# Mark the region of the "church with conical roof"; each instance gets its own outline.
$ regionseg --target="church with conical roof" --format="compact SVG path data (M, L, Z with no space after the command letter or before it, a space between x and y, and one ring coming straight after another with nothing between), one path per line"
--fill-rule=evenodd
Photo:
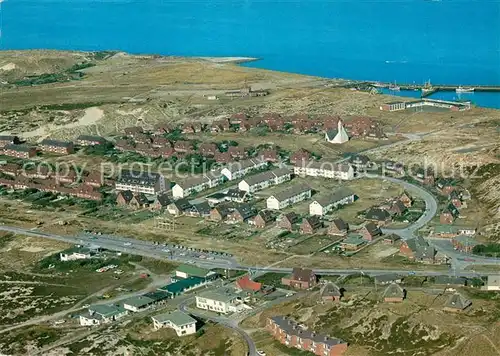
M349 137L343 125L342 120L338 120L338 126L337 130L330 130L325 133L325 138L327 142L337 144L342 144L348 141L349 141Z

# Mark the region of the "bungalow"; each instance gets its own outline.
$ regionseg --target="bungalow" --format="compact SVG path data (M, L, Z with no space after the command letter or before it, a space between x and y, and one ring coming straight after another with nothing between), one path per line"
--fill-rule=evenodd
M277 185L287 181L291 181L291 171L287 168L277 168L272 170L259 173L245 178L238 184L238 188L242 191L253 193L257 191L261 190L273 185Z
M92 326L110 323L117 320L122 318L128 314L127 310L121 307L114 305L93 305L88 307L88 311L85 313L79 316L80 326Z
M291 212L282 216L279 222L279 227L283 229L285 229L289 231L293 231L294 229L294 225L298 223L300 216L293 212Z
M227 217L227 221L231 223L241 223L246 222L250 219L254 217L256 213L253 207L247 204L241 204L233 209L233 211L229 213Z
M178 296L187 291L199 288L209 283L205 279L196 277L189 277L185 279L179 279L174 282L159 288L158 287L158 291L162 292L168 295L168 298L174 298Z
M79 135L76 141L76 144L80 146L91 146L102 145L106 143L107 142L103 137L97 136L83 135Z
M267 149L260 152L259 152L257 156L264 161L269 162L277 162L279 158L278 152L274 149Z
M445 304L443 308L444 311L457 313L463 311L472 305L471 301L467 299L459 293L453 293L448 299Z
M183 215L185 213L191 209L192 207L191 203L186 199L178 199L167 206L167 212L172 215L177 216Z
M338 206L350 204L354 202L355 198L354 193L350 190L346 188L342 188L330 195L319 198L311 203L309 206L310 215L316 215L323 216L332 210L337 208Z
M188 141L178 140L180 141L175 142L174 146L174 150L177 152L188 153L188 152L192 152L193 148L193 146L192 142Z
M215 206L221 203L226 201L226 194L221 192L219 192L212 194L205 198L211 207Z
M293 288L302 289L308 289L315 286L317 282L317 278L313 271L310 269L297 268L293 268L291 276L283 277L282 280L282 284L289 286Z
M437 252L434 247L430 246L424 238L420 237L416 237L403 241L400 247L400 254L408 258L408 259L425 263L436 263L436 258Z
M237 289L247 292L256 293L261 291L263 287L262 283L259 283L252 280L249 275L245 275L237 280L235 284Z
M261 210L254 218L253 221L253 225L256 227L261 229L272 223L274 220L274 214L270 211L265 210Z
M74 147L73 142L65 141L53 140L49 139L45 139L41 141L41 142L38 146L39 150L43 152L47 152L59 154L70 154L74 152Z
M178 337L179 336L190 335L196 333L196 320L188 314L178 310L176 310L171 312L158 315L152 317L153 325L155 330L165 327L174 329Z
M321 221L319 216L315 215L314 215L303 219L303 220L300 226L299 230L301 234L312 234L316 232L319 229L323 227L322 221Z
M452 238L452 244L454 245L455 249L460 251L462 252L471 253L474 247L480 244L479 243L479 242L469 236L465 235L459 235L457 236Z
M379 226L381 226L385 225L391 221L391 217L389 213L386 210L378 208L371 208L366 212L365 217L366 220L371 221L375 223Z
M172 147L172 143L166 138L161 136L154 136L152 140L152 147L159 148L170 148Z
M302 161L300 162L296 162L294 166L294 174L303 177L309 176L316 177L322 177L326 178L346 180L350 180L354 178L354 169L351 165L342 163L336 163L316 161Z
M349 225L345 221L340 218L335 218L328 227L327 231L328 235L339 236L344 236L348 233L349 229Z
M382 231L381 230L375 223L371 222L366 222L361 228L357 230L357 233L361 235L365 240L369 242L373 241L375 237L382 235Z
M331 282L327 282L321 289L320 292L321 300L324 302L339 302L340 300L343 296L342 290L335 284Z
M364 245L368 242L364 239L362 235L356 234L348 234L346 238L342 241L340 243L340 248L345 251L354 251L358 250Z
M247 157L248 155L248 154L245 148L238 146L230 146L227 151L231 156L234 160L234 158L243 159Z
M271 210L278 210L283 209L289 206L304 200L310 198L312 194L312 190L308 185L304 184L296 184L269 197L266 201L267 208Z
M210 131L214 133L217 132L229 131L231 126L228 119L225 119L221 120L215 121L211 124L210 129Z
M245 160L228 164L228 166L222 169L221 172L229 181L241 178L249 173L250 171L260 169L267 167L267 162L257 159L251 159Z
M398 302L402 302L406 297L406 292L399 284L395 283L391 283L385 290L383 295L384 301L385 302L392 302L390 303Z
M134 296L136 297L131 297L124 300L123 301L123 308L130 311L134 312L138 312L143 311L148 309L154 304L154 300L150 298L143 296Z
M80 260L85 259L89 259L91 258L93 253L92 252L89 248L82 247L80 246L76 246L76 247L66 250L60 253L60 261L64 262L69 261Z

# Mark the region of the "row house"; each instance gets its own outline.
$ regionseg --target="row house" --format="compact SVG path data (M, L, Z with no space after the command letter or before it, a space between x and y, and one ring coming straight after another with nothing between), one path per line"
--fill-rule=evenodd
M215 161L218 163L228 163L234 160L229 152L219 152L217 151L214 156Z
M118 193L116 201L117 205L122 206L128 206L132 207L136 209L141 209L149 206L150 202L144 193L134 193L129 190L125 191L122 191Z
M316 333L307 329L303 326L284 316L275 316L267 319L266 328L272 335L277 340L281 343L289 347L293 347L302 350L308 351L319 356L339 356L344 354L348 348L348 344L343 340Z
M16 145L21 143L20 139L18 136L8 135L0 135L0 148L2 148L8 145Z
M349 226L347 222L340 218L336 218L338 219L334 219L328 227L327 232L328 235L337 236L346 236L349 231Z
M148 145L152 143L152 139L150 135L145 133L136 133L138 134L134 135L133 139L135 143L139 143L148 144Z
M230 146L227 151L231 156L234 159L243 159L249 156L245 148L238 146Z
M224 176L218 171L214 171L208 173L201 176L193 177L187 179L174 185L172 189L172 193L173 197L177 199L186 197L192 194L200 192L217 186L221 184L224 180Z
M31 158L35 156L36 156L36 149L33 147L22 144L17 145L13 144L9 144L4 146L2 154L4 155L17 158L25 158L23 159Z
M257 156L261 159L267 162L278 162L279 158L278 152L276 150L272 149L267 149L260 152L259 152Z
M152 140L151 145L156 148L168 147L172 147L173 146L171 141L162 136L153 136Z
M198 151L202 156L215 156L216 153L219 152L217 145L214 143L204 143L200 145L199 144Z
M153 148L150 143L137 143L135 147L134 151L139 154L146 157L154 157L152 158L159 156L159 155L158 151Z
M100 187L105 184L104 183L104 179L102 173L98 171L89 172L89 173L83 177L83 183L90 186L96 187Z
M256 212L254 208L251 206L247 204L242 204L233 208L231 212L227 215L227 219L226 220L230 223L242 223L249 222L252 218L256 216Z
M44 166L40 166L38 167L29 169L25 169L20 173L24 176L31 179L48 179L51 175L51 169L48 168L50 167Z
M236 162L229 163L227 167L223 168L221 172L229 181L241 178L249 173L253 170L263 169L263 168L267 167L267 162L258 159L253 158L245 160Z
M251 193L261 190L273 185L277 185L287 181L291 181L291 171L287 168L277 168L272 170L263 172L247 177L241 181L238 185L239 190Z
M229 122L229 120L225 119L226 120L222 120L214 121L211 125L210 130L212 133L228 131L230 130L231 126Z
M116 150L125 152L126 151L134 151L135 149L135 147L133 143L128 140L124 139L120 139L116 141L114 146Z
M0 172L12 176L16 176L22 172L22 169L23 167L17 164L13 163L5 163L7 164L0 165Z
M174 146L174 150L177 152L182 152L186 153L194 151L193 150L193 146L192 142L179 140L180 141L175 142Z
M348 164L340 163L336 163L316 161L310 161L308 162L297 162L294 166L294 174L303 177L310 176L315 177L334 178L332 179L350 180L354 178L354 170L352 166Z
M56 140L49 139L45 139L41 141L41 142L38 146L39 150L43 152L46 152L60 154L69 154L74 153L74 146L73 142Z
M312 194L312 190L308 185L304 184L297 184L288 188L269 197L266 201L267 208L273 210L280 210L285 208L289 206L310 198Z
M106 143L106 140L102 137L98 136L86 135L79 135L76 141L76 144L80 146L91 146L102 145Z
M262 229L271 224L275 221L275 217L273 213L270 211L266 210L262 210L257 214L253 220L253 225L257 228Z
M342 188L330 195L319 198L313 201L309 206L310 215L315 215L324 216L332 210L337 208L338 206L350 204L354 202L355 198L355 194L350 190L346 188Z
M318 230L323 227L323 224L319 216L316 215L304 218L300 226L299 230L301 234L312 234L316 232Z
M115 183L115 189L119 191L126 190L131 190L132 192L149 194L152 195L162 192L166 191L167 187L166 186L165 177L161 174L150 172L129 171L121 171L119 176Z

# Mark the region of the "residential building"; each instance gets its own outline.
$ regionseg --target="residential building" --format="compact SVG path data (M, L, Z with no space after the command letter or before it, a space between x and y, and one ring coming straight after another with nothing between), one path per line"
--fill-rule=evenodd
M192 204L186 199L178 199L167 206L167 212L172 215L177 216L183 215L187 212L192 208Z
M231 208L230 210L228 206L220 205L222 206L217 206L212 209L210 213L210 220L219 222L224 221L231 212Z
M318 229L322 228L323 226L322 222L319 216L315 215L308 217L303 219L303 220L300 226L299 230L301 234L311 234L315 233Z
M238 185L239 190L251 193L261 190L273 185L277 185L287 181L290 181L291 177L291 171L287 168L277 168L272 170L263 172L247 177L241 181Z
M92 186L97 188L102 186L104 183L104 179L102 173L98 171L92 171L94 172L90 172L85 176L83 178L83 183L87 185Z
M456 312L454 313L462 312L466 309L472 305L472 302L464 297L464 296L457 292L456 292L449 297L445 304L443 308L444 311L451 312Z
M379 226L381 226L385 225L391 221L391 217L388 211L383 209L377 208L371 208L366 212L365 217L366 220L371 221L375 223Z
M174 282L159 288L158 287L158 291L161 291L167 294L170 298L174 298L179 295L187 291L202 287L208 283L207 279L195 277L190 277L185 279L179 279Z
M193 204L191 208L186 214L193 217L210 217L211 209L210 204L206 201L204 201L199 203Z
M229 152L216 152L214 156L215 161L219 163L228 163L232 161L232 158Z
M197 176L188 178L182 181L177 183L172 189L172 194L174 198L183 198L195 193L197 193L208 189L213 188L221 184L224 180L224 176L218 171L211 171L201 176Z
M134 193L133 197L129 203L130 206L136 209L140 209L144 208L149 207L150 203L150 201L144 193Z
M296 184L271 196L266 200L267 209L274 210L278 210L283 209L289 206L310 198L312 194L312 190L308 185L304 184Z
M293 288L302 289L308 289L315 286L317 282L317 278L313 271L310 269L297 268L293 268L291 276L283 277L282 280L282 284L289 286Z
M219 152L217 145L213 143L204 143L199 145L198 150L202 156L213 156L218 152Z
M0 152L4 155L9 156L17 158L25 158L23 159L31 158L35 156L36 156L36 149L33 147L22 144L15 145L13 144L8 144L3 147L3 152L1 149Z
M248 293L256 293L261 291L263 287L262 283L259 283L252 280L249 275L245 275L237 280L235 284L237 288Z
M351 156L350 157L348 161L352 166L356 167L357 170L360 171L370 166L371 160L370 162L369 156L356 154Z
M406 192L403 192L399 198L399 200L403 203L406 208L410 208L412 206L413 202L413 200L410 194Z
M47 152L61 154L69 154L74 153L74 146L73 142L56 140L49 139L45 139L41 141L41 142L38 146L39 150L43 152Z
M92 256L92 252L89 248L85 248L80 246L76 246L76 247L66 250L60 253L60 261L67 262L65 261L70 261L86 259L90 259Z
M468 282L467 278L463 277L459 277L446 275L439 275L434 277L434 283L440 285L444 285L454 287L462 287L467 286L467 282Z
M256 227L261 229L264 228L270 224L275 221L274 214L270 211L266 210L262 210L254 217L253 221L253 225Z
M339 302L340 300L343 296L343 291L335 284L331 282L327 282L321 289L320 292L321 300L324 302Z
M395 283L390 283L388 287L385 290L383 295L384 301L385 302L393 302L391 303L398 302L402 302L406 297L406 292L399 284Z
M304 162L308 162L312 159L311 153L305 150L301 149L301 150L295 152L291 154L289 160L292 165L301 164Z
M457 236L452 238L452 244L454 245L455 249L460 251L462 252L471 253L474 247L480 243L476 241L476 240L469 236L465 235L459 235Z
M276 339L281 343L287 346L311 352L316 355L321 356L341 356L346 352L348 345L345 341L325 335L313 332L298 324L294 321L284 316L275 316L267 319L266 328L272 335Z
M241 203L245 202L248 198L248 192L237 189L229 189L225 194L225 200L233 202Z
M85 326L93 326L110 323L119 319L127 315L128 311L121 307L114 305L93 305L88 307L88 311L85 313L79 316L80 325Z
M323 216L327 214L327 213L341 205L345 205L353 203L355 199L354 193L350 190L346 188L341 188L333 193L333 194L321 197L314 201L309 205L309 209L310 215L316 215Z
M349 233L345 239L340 242L340 248L345 251L357 251L367 243L367 240L364 239L362 235L351 233Z
M165 178L163 175L156 173L151 172L127 171L122 170L118 178L115 183L115 189L119 191L129 190L136 193L143 193L153 195L161 192L165 192L167 189Z
M389 211L392 213L392 214L401 216L402 215L407 211L407 208L403 202L399 200L397 200L392 203L392 204Z
M279 222L279 227L285 229L289 231L291 231L295 230L295 226L299 221L300 217L296 213L292 212L282 215Z
M152 317L153 325L154 329L157 330L165 327L174 329L177 335L177 336L181 336L190 335L196 333L196 320L188 314L178 310L176 310L171 312L158 315Z
M330 143L338 144L342 144L346 142L350 139L343 125L342 120L338 120L337 129L338 130L330 130L325 133L325 140Z
M21 141L20 140L18 136L8 135L0 135L0 148L2 148L6 146L7 145L15 145L20 144Z
M248 155L247 151L244 147L238 146L229 146L227 151L231 156L234 159L244 159L248 157Z
M436 263L436 256L437 252L434 247L430 246L424 238L420 236L403 241L400 247L400 254L408 258L408 259L426 263Z
M84 135L79 135L76 141L76 144L80 146L90 146L101 145L106 143L106 140L102 137L98 136Z
M333 220L329 226L327 231L328 235L339 236L344 236L348 233L349 229L349 225L343 220L339 218Z
M134 196L133 192L129 190L125 190L127 191L122 191L118 192L116 200L117 205L120 206L127 206L132 200Z
M197 308L225 314L239 312L249 308L241 301L241 297L228 288L221 288L216 290L203 292L197 295L196 296L196 306Z
M387 244L392 244L392 245L400 241L401 241L401 237L399 235L392 233L393 234L386 235L383 240L384 243Z
M267 162L277 162L279 158L278 152L274 149L267 149L258 153L257 156L261 159Z
M398 111L405 110L406 108L406 103L404 102L388 102L390 103L383 104L380 106L380 110L393 112L394 111Z
M372 222L367 222L369 223L366 223L359 229L356 232L362 236L365 240L369 242L373 241L375 237L382 235L382 231L380 229L376 224Z
M440 223L443 224L447 224L451 225L460 215L459 211L458 210L454 205L450 204L443 210L443 211L440 215Z
M251 206L247 204L242 204L233 208L231 212L227 215L227 221L231 223L243 223L256 216L256 212L254 208Z
M124 131L125 135L133 138L139 134L145 133L142 127L128 127L124 129Z
M186 279L191 277L195 277L206 280L210 280L215 278L218 276L215 272L192 265L188 265L184 264L175 269L175 275L176 278Z
M134 296L123 300L123 308L130 311L134 312L138 312L143 311L148 309L154 304L154 300L150 298L143 296Z
M354 169L351 165L343 163L336 163L317 161L309 161L307 162L303 161L301 162L297 162L294 166L294 174L303 177L307 176L329 178L333 179L350 180L354 178Z
M151 205L151 209L156 211L163 210L167 209L168 205L170 205L172 202L169 195L165 193L161 194L158 194L155 199L154 203Z
M251 158L253 159L249 159L237 162L233 162L229 163L226 167L221 170L221 173L229 180L235 180L241 178L249 173L253 170L263 169L263 168L267 167L267 162L257 159Z

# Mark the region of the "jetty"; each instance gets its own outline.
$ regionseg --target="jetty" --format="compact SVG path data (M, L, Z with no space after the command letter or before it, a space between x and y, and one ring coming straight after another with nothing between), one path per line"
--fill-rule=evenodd
M421 96L424 97L428 96L436 92L456 92L457 89L462 88L462 85L446 84L432 84L431 86L430 81L420 85L419 84L397 83L366 82L365 83L372 86L376 88L383 88L390 89L390 87L398 86L400 90L417 91L421 91ZM475 92L500 92L500 85L469 85L468 83L467 87L473 87Z

